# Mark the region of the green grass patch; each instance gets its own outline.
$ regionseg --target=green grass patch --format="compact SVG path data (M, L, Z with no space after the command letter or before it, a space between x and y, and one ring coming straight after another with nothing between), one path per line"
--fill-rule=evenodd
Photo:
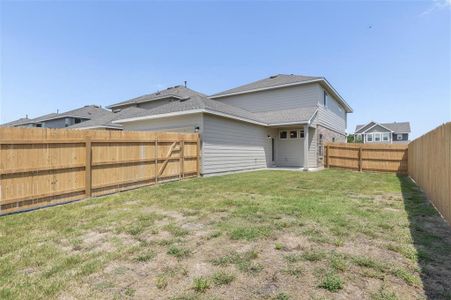
M217 285L227 285L231 283L235 278L235 277L233 274L225 272L226 271L221 271L214 273L212 277L213 282Z
M204 293L206 290L210 288L210 284L208 279L203 277L198 277L193 280L193 288L196 292L200 293Z
M343 282L341 278L337 275L332 273L327 273L322 279L319 285L319 287L327 290L331 292L336 292L342 289L343 287Z

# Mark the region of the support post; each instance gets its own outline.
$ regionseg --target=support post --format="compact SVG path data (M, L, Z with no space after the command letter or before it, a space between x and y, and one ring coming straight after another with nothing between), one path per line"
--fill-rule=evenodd
M92 143L90 138L87 138L85 144L86 151L85 168L85 191L86 197L91 197L92 193Z

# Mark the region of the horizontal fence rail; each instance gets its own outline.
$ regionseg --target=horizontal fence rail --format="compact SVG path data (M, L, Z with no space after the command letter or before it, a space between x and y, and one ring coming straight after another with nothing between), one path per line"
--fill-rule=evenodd
M95 196L103 195L169 180L178 180L189 177L200 176L200 136L196 133L125 132L121 131L88 131L57 129L14 128L0 128L0 214L23 210Z
M408 148L409 158L409 176L420 186L437 209L451 226L451 121L437 128L416 139L410 143Z
M394 172L405 175L407 174L408 162L408 145L390 144L350 144L330 143L325 145L326 153L325 166L349 169L360 171Z

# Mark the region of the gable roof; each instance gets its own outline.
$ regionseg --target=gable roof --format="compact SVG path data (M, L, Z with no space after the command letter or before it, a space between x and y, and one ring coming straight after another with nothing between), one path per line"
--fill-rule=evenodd
M341 105L345 108L346 112L351 113L353 110L347 103L330 84L324 77L310 76L296 75L278 74L247 84L221 92L211 95L210 98L214 99L219 98L226 97L234 95L239 95L249 93L280 88L299 85L316 82L320 84L331 94L336 98Z
M366 131L366 130L373 126L378 125L382 126L395 133L410 133L411 131L410 126L410 122L403 122L383 123L379 123L372 121L367 124L359 125L356 126L355 133L362 133ZM371 126L369 127L367 126L371 124Z
M128 118L142 111L146 110L141 108L135 107L128 107L116 113L110 112L104 114L100 116L95 117L87 121L72 125L66 128L73 129L88 129L103 128L122 129L122 126L119 124L114 124L113 121L124 118Z
M206 95L190 89L186 87L178 85L179 86L170 87L164 90L134 98L129 100L123 101L109 106L106 108L117 108L123 106L131 105L148 102L165 99L172 98L180 100L188 98L197 95L206 96Z
M255 113L242 109L238 107L229 105L222 102L210 99L206 96L196 95L186 100L174 101L149 110L142 110L121 119L119 118L113 121L113 124L118 124L144 120L161 118L171 116L198 113L204 112L230 118L265 126L270 126L274 124L301 123L308 123L316 111L316 107L303 108L290 110L276 111L261 113Z

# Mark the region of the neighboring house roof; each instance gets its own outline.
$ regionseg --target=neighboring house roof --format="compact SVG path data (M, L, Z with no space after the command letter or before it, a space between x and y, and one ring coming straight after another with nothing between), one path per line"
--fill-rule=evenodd
M270 77L247 84L218 93L214 94L209 97L212 99L255 92L298 85L316 82L322 84L343 106L348 113L352 112L353 110L324 77L319 77L311 76L278 74Z
M111 113L110 111L95 105L88 105L83 107L61 113L52 113L31 119L25 118L20 119L9 123L3 124L0 126L19 126L29 124L36 124L41 123L47 121L59 119L68 117L84 119L87 120L101 116L105 114Z
M27 118L22 118L6 123L0 125L0 126L5 127L12 127L17 126L24 125L32 123L30 119L26 117Z
M403 122L383 123L379 123L372 121L367 124L359 125L356 126L355 134L356 133L363 133L367 130L374 126L379 125L386 128L391 131L395 133L410 133L411 131L409 122Z
M122 129L122 126L119 124L115 124L112 122L119 119L128 118L140 112L144 111L146 110L141 108L135 107L129 107L124 109L119 112L115 113L109 111L101 116L95 117L93 119L86 121L67 127L69 129L88 129L103 128Z
M124 101L106 107L111 109L129 105L131 105L148 102L165 99L171 98L180 100L184 99L189 98L196 95L207 96L196 91L190 89L186 87L178 85L179 86L170 87L164 90L155 92L155 93L145 95L128 100Z
M86 119L90 119L106 114L110 113L110 111L95 105L88 105L83 107L61 113L53 113L33 119L33 122L38 123L36 122L41 122L58 119L69 117L75 118Z
M116 124L131 122L142 120L153 119L171 116L204 112L218 115L226 117L266 126L270 126L273 124L304 123L308 123L313 116L317 109L316 107L297 109L292 110L274 111L262 113L255 113L211 99L205 96L197 95L185 100L176 101L148 110L142 110L133 115L129 115L129 118L118 119L112 122Z

